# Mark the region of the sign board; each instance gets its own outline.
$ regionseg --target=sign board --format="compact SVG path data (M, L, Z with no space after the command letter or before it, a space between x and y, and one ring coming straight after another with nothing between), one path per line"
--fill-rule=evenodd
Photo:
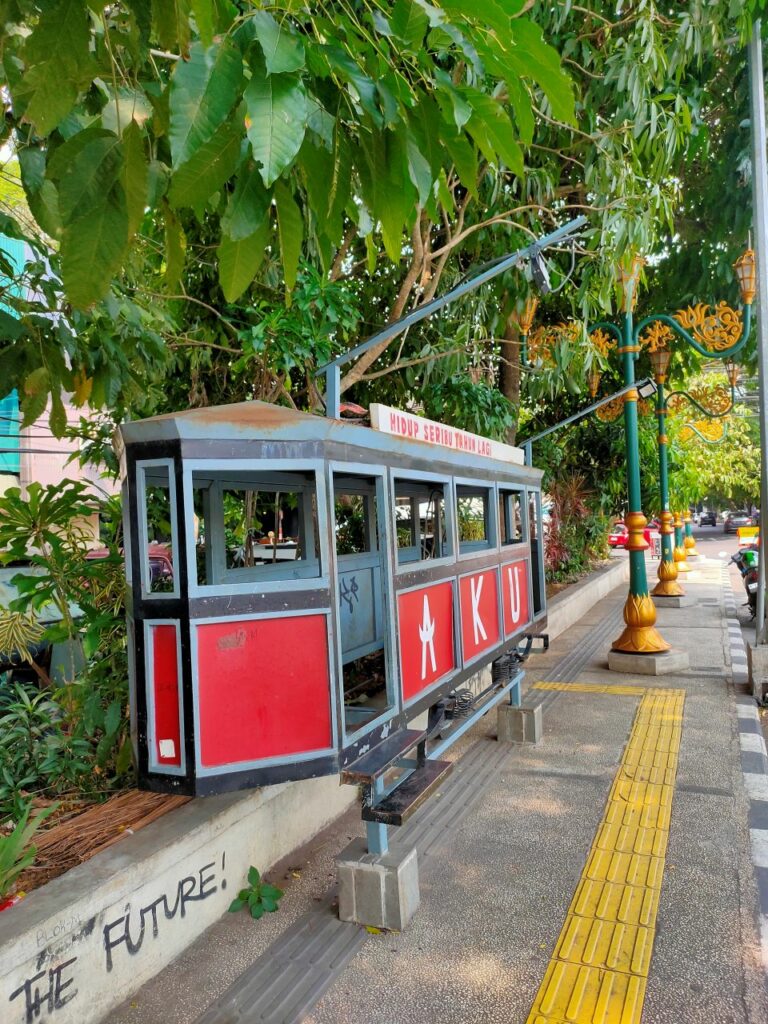
M370 407L371 425L374 429L395 436L441 446L454 451L471 453L479 456L524 465L524 454L522 449L453 427L438 423L416 415L379 404L374 402Z
M757 543L759 538L759 527L755 526L743 527L737 529L738 544L741 546L744 545L749 545Z

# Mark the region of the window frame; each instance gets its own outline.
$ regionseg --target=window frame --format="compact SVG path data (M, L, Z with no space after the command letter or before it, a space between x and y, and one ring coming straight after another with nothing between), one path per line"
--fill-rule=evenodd
M501 502L504 501L503 511L504 521L498 521L498 532L499 546L502 551L523 544L527 544L529 540L528 518L528 503L527 488L522 484L515 486L506 483L497 485L499 500L497 504L501 513ZM504 541L504 529L507 519L512 520L510 513L510 500L513 495L518 495L520 501L521 535L517 540Z
M392 511L391 515L393 554L392 563L396 574L411 572L418 568L455 564L457 552L457 535L455 525L455 495L453 478L447 475L390 467L389 472L389 491ZM445 530L447 553L438 558L425 559L419 557L401 561L400 552L420 548L420 543L409 548L399 549L397 541L397 521L396 514L398 490L395 482L419 484L429 483L442 485L445 503Z
M328 536L322 525L327 519L325 478L323 473L324 463L317 459L259 459L257 464L254 460L237 459L225 460L185 459L183 473L185 512L188 524L194 522L194 504L195 476L210 476L219 489L247 489L247 481L234 474L248 474L252 480L257 477L276 489L277 479L269 482L269 475L290 473L311 474L313 480L317 519L319 548L299 572L286 576L283 566L287 564L301 565L301 560L295 563L229 569L220 565L214 567L215 582L201 584L198 579L194 530L190 528L186 535L189 597L194 598L256 593L274 593L280 591L324 590L329 588L329 557ZM222 502L212 501L210 505L210 520L223 536ZM206 556L206 562L215 556L217 545ZM310 501L312 490L310 485L306 488Z
M340 624L337 609L338 594L332 592L333 626L335 645L334 666L336 674L336 695L338 710L338 726L342 749L358 743L364 736L402 713L399 663L396 641L395 590L391 552L396 540L388 507L388 498L391 493L391 481L386 466L331 461L327 466L327 486L329 498L329 534L335 537L335 504L336 490L334 478L365 477L373 478L377 518L376 524L368 524L374 537L378 526L378 547L357 555L337 556L334 542L332 554L335 581L339 579L339 558L369 560L378 553L381 560L382 599L385 669L388 707L356 729L347 729L344 699L343 656ZM350 488L339 493L355 493Z
M173 458L157 458L153 459L139 460L135 463L139 551L139 569L141 600L146 601L179 599L181 593L179 560L178 511L175 472L175 463ZM151 570L149 556L147 493L146 470L154 468L166 468L168 472L173 580L173 591L155 592L151 590Z
M457 556L459 560L476 557L490 551L498 551L499 545L497 487L494 481L455 477L453 481L454 497L453 505L456 536ZM486 539L482 541L459 541L459 526L458 503L460 497L465 497L460 492L461 488L470 488L488 492L485 520L486 526Z

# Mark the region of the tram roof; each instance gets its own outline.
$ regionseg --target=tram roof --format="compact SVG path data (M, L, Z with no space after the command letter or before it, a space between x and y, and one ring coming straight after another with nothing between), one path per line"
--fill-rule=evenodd
M355 446L383 453L400 453L404 458L445 462L470 473L480 460L485 467L492 464L509 471L513 466L519 477L539 480L541 471L510 461L455 450L439 444L398 437L361 424L300 412L281 406L254 400L226 405L201 407L125 423L119 429L125 444L177 441L246 441L250 440L300 442L326 441Z

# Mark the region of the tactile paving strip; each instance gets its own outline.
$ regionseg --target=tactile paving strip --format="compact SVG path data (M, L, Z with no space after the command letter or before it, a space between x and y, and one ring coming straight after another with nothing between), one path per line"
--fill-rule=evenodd
M591 630L547 673L551 682L575 679L599 651L604 650L613 635L621 632L623 620L623 606L617 606L609 615ZM540 705L545 710L558 696L559 692L571 690L572 684L565 682L558 686L531 687L527 693L524 702L525 707ZM536 693L535 691L547 689L553 692Z
M566 920L526 1024L640 1024L650 965L669 831L675 777L682 732L684 691L608 685L541 683L536 688L628 696L642 696L616 777L579 883L567 913Z

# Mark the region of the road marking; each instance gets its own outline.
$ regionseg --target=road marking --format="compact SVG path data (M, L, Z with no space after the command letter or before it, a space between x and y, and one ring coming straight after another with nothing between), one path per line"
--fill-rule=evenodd
M536 683L535 688L623 696L642 696L629 737L598 829L551 960L533 1004L526 1024L640 1024L650 964L669 833L672 802L682 730L685 691L681 690L608 685Z

